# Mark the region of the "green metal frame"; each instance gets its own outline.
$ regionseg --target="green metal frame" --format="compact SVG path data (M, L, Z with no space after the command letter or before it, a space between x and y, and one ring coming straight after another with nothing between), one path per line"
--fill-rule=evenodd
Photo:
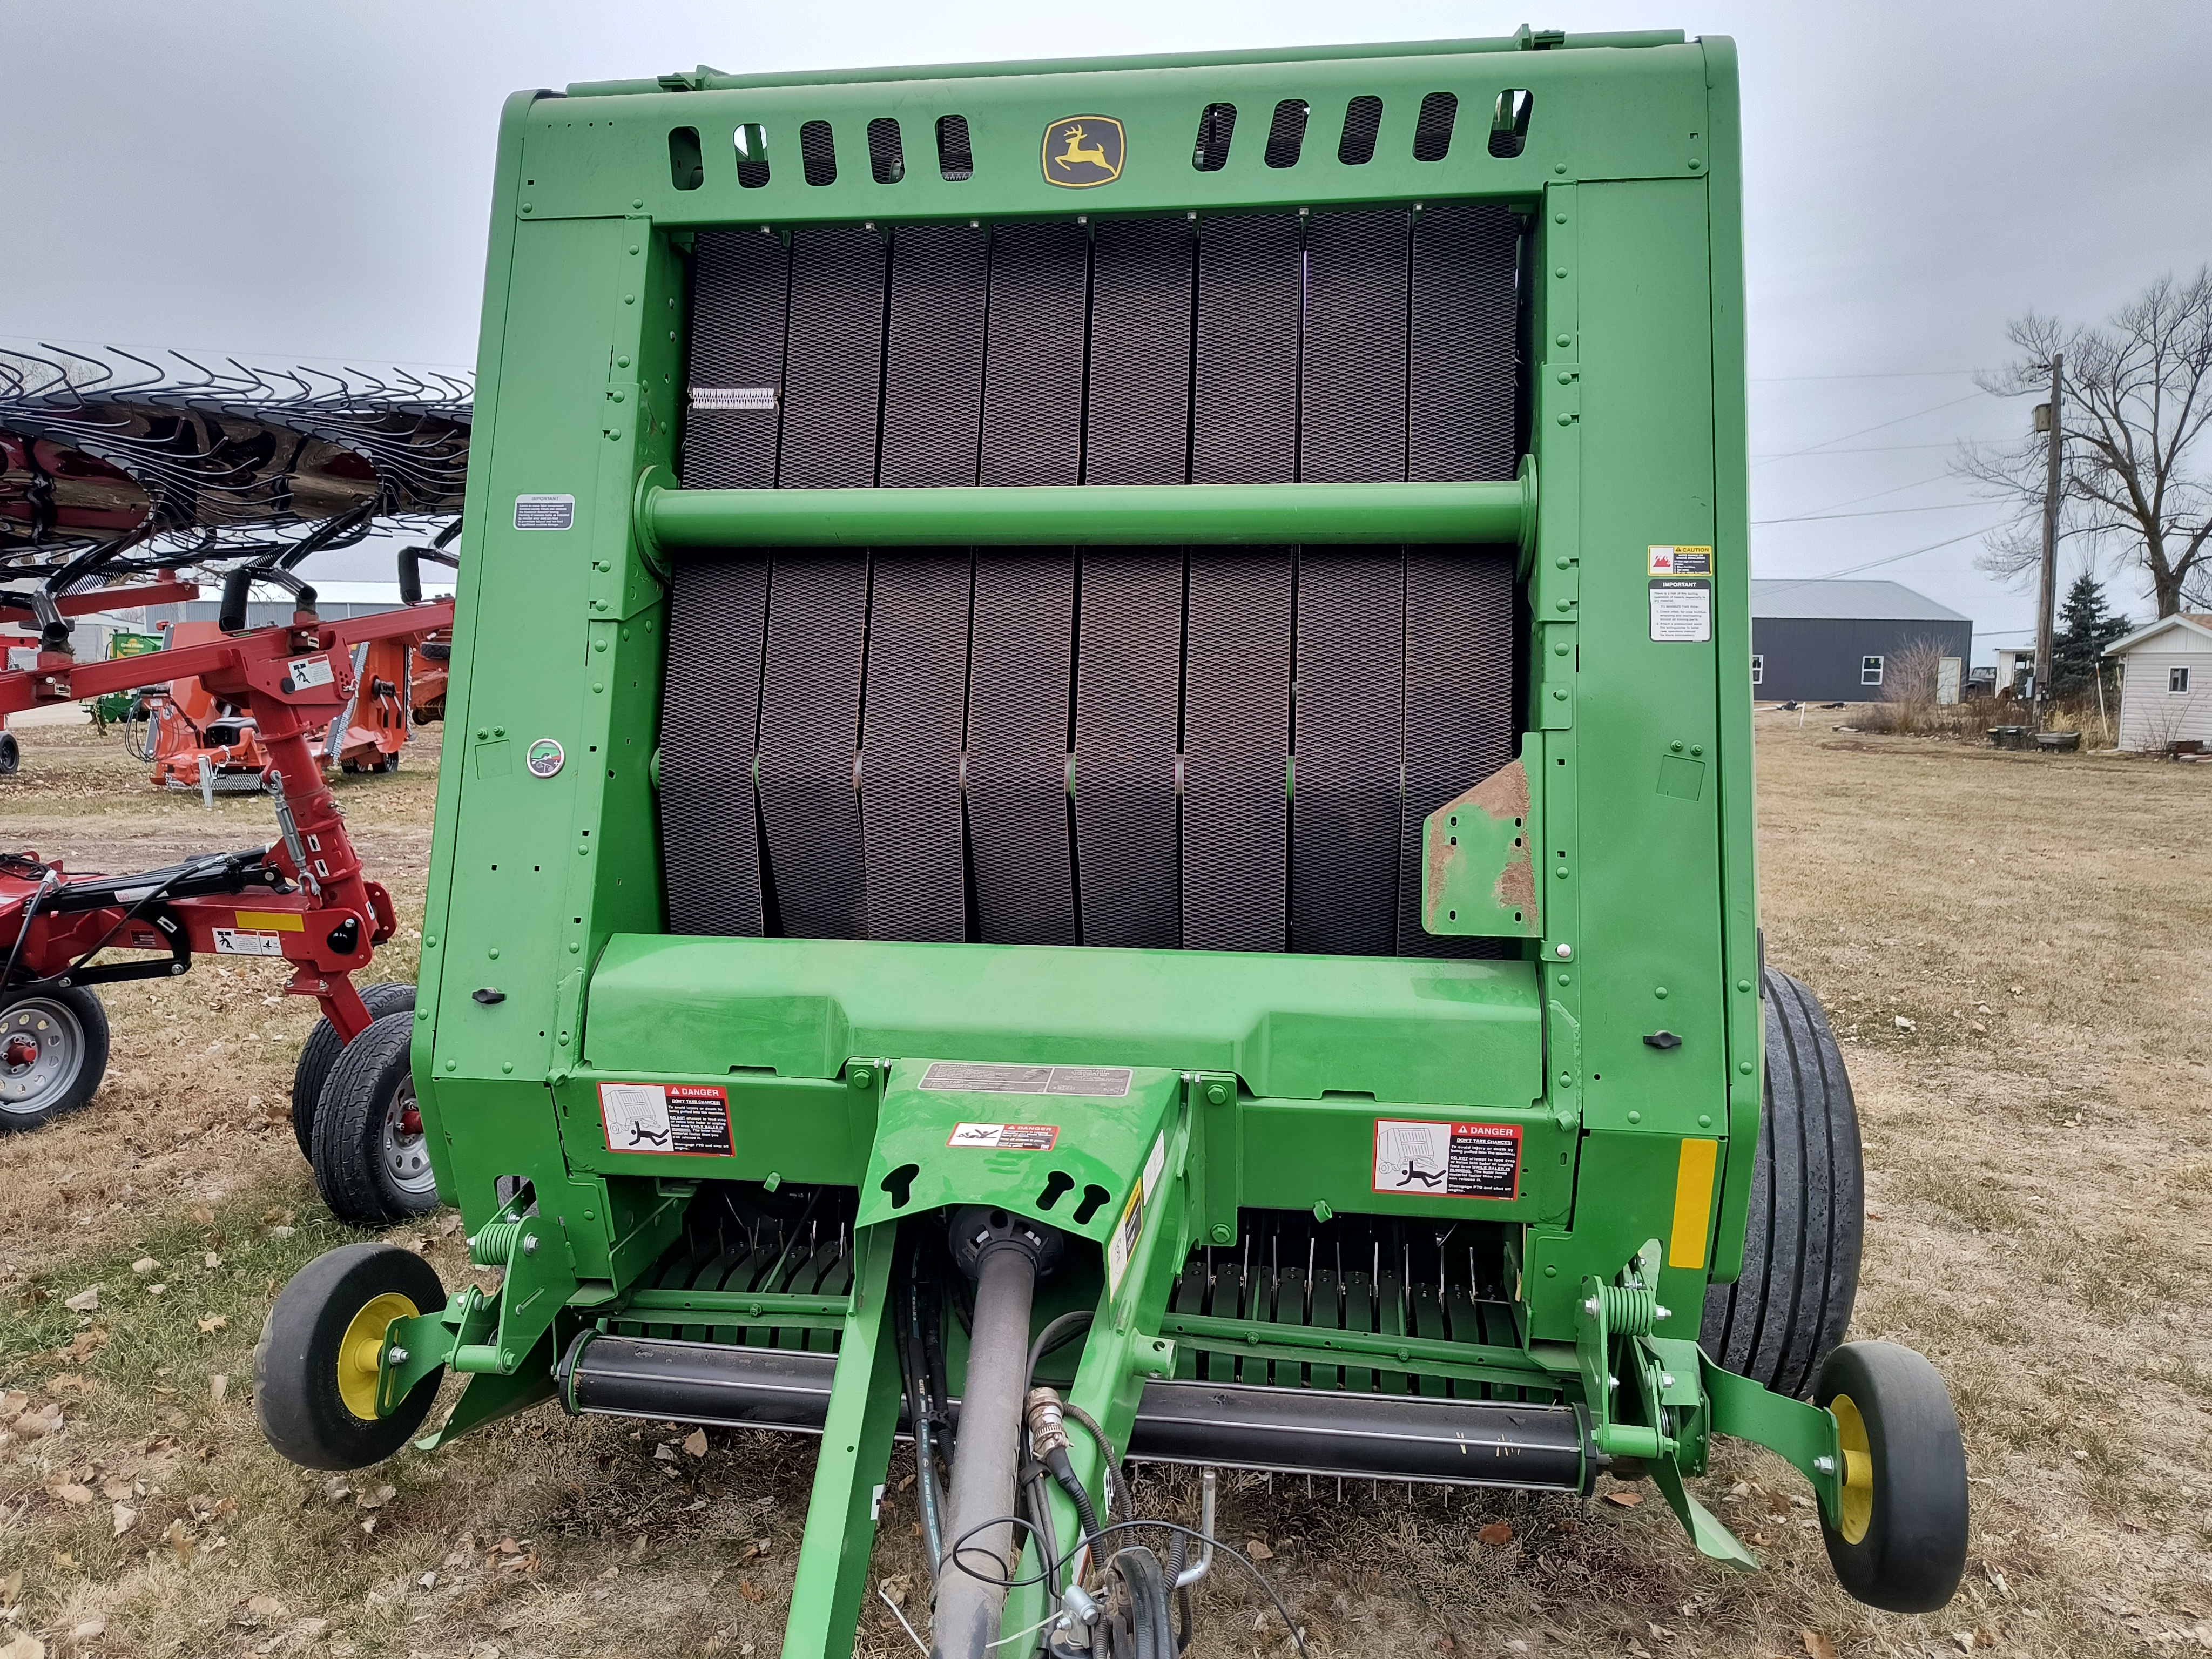
M1702 1551L1742 1565L1751 1558L1683 1489L1719 1432L1782 1450L1835 1512L1833 1419L1714 1368L1692 1340L1706 1287L1737 1273L1760 1104L1762 1043L1753 862L1740 149L1733 46L1669 33L1577 37L1523 33L1506 40L743 78L706 70L511 98L500 125L461 575L412 1060L435 1169L503 1290L392 1328L387 1397L447 1365L472 1377L446 1437L545 1394L544 1370L574 1332L633 1315L696 1314L719 1334L778 1327L836 1335L839 1362L785 1652L848 1652L900 1385L886 1322L895 1235L908 1218L953 1201L1000 1204L1070 1231L1059 1298L1097 1310L1070 1394L1122 1443L1145 1380L1224 1347L1427 1389L1485 1382L1583 1407L1599 1451L1644 1461ZM661 901L654 795L667 570L694 546L1462 539L1518 544L1529 665L1521 757L1430 821L1429 927L1522 940L1517 960L1478 963L668 937ZM726 493L673 489L690 236L702 228L926 219L1191 213L1447 199L1503 202L1526 224L1529 459L1514 483ZM1170 1311L1192 1247L1234 1244L1248 1208L1467 1215L1468 1201L1376 1194L1369 1164L1378 1118L1475 1116L1522 1130L1519 1195L1480 1212L1504 1226L1519 1293L1512 1345L1255 1324ZM641 1288L701 1182L835 1182L862 1194L849 1295L770 1297ZM1034 1113L1049 1102L918 1092L915 1073L931 1058L1136 1067L1127 1129L1080 1136L1083 1176L1112 1194L1090 1224L1039 1210L1032 1162L944 1146L948 1121ZM669 1157L607 1146L597 1085L626 1079L720 1085L732 1106L732 1154ZM1310 106L1310 137L1296 166L1271 169L1246 130L1218 172L1194 171L1189 142L1204 105L1233 101L1256 124L1282 98ZM1124 167L1109 186L1066 193L1041 178L1038 135L1071 112L1097 110L1123 123ZM1650 638L1648 547L1710 548L1711 639ZM1433 91L1458 94L1460 132L1443 161L1412 158L1413 110ZM912 164L891 186L860 165L861 129L885 114L902 121ZM1386 113L1371 162L1344 165L1333 139L1350 99L1380 95ZM792 135L816 118L835 124L844 161L834 185L803 184ZM976 166L957 181L922 163L933 121L964 115ZM1501 158L1480 143L1497 98L1534 97L1525 148ZM574 497L573 529L518 532L507 504L549 491ZM770 134L770 182L743 187L730 140L741 125ZM568 763L548 779L516 763L549 737ZM1010 1631L1042 1616L1034 1589L1009 1605ZM527 1209L497 1201L502 1176L530 1182ZM1073 1455L1096 1488L1099 1458L1081 1437ZM911 1164L910 1195L894 1204L885 1180Z

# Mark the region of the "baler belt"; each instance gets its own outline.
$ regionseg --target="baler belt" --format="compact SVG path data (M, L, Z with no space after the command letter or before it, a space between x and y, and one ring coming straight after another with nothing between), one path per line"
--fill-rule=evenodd
M892 244L887 333L884 354L880 484L885 487L973 486L977 481L978 412L982 398L988 239L981 228L962 222L908 225L897 229Z
M858 227L799 229L793 233L788 335L778 483L782 488L872 487L877 483L878 432L882 373L885 270L885 249L873 230Z
M781 239L765 228L700 234L693 268L692 327L689 345L687 387L726 391L740 388L780 393L783 378L789 258ZM691 488L770 488L776 483L778 415L775 396L743 408L694 408L687 416L680 483Z
M966 550L885 550L874 555L861 754L860 808L865 856L866 936L875 939L959 942L968 926L960 775L968 672L970 569Z
M781 933L787 937L865 938L864 854L854 776L866 635L869 558L862 550L782 551L775 556L769 599L760 716L759 798Z
M1191 351L1192 252L1188 226L1181 220L1105 221L1094 228L1084 482L1097 483L1156 484L1188 483Z
M1080 482L1089 251L1084 227L1063 221L1014 221L994 228L991 239L988 341L982 397L981 480L984 486L1070 485Z
M1301 220L1292 213L1209 217L1199 235L1192 389L1190 482L1200 483L1289 483L1297 481L1299 358L1303 283Z
M1396 953L1420 957L1488 957L1499 953L1496 940L1430 936L1421 927L1422 829L1424 817L1513 758L1513 553L1509 548L1409 547L1405 562L1403 684L1403 787Z
M1286 772L1291 738L1292 553L1290 548L1194 549L1188 556L1188 619L1185 646L1181 882L1181 944L1188 949L1279 951L1285 947L1288 814Z
M1073 797L1077 872L1084 943L1093 945L1173 948L1180 943L1178 817L1175 780L1180 696L1184 573L1180 550L1091 550L1083 556L1075 684Z
M1306 319L1300 389L1299 478L1313 482L1396 481L1406 477L1407 352L1408 253L1407 216L1402 210L1317 212L1308 221Z
M975 565L967 746L967 806L978 933L982 939L1017 944L1069 945L1077 942L1066 769L1070 734L1069 694L1075 623L1075 563L1072 549L978 550Z
M768 559L757 552L731 552L684 562L672 591L668 628L671 659L685 666L668 677L662 710L665 727L686 738L665 744L659 791L667 909L671 929L683 934L757 936L764 932L753 767L758 720L763 644L769 576Z
M1291 812L1289 949L1301 952L1388 955L1395 953L1399 851L1404 560L1398 548L1307 548L1299 554L1297 629L1296 769Z
M1518 227L1510 210L1494 205L1444 204L1418 213L1413 228L1409 328L1408 469L1406 476L1413 481L1507 479L1514 476L1521 447L1516 442L1517 312L1516 302Z

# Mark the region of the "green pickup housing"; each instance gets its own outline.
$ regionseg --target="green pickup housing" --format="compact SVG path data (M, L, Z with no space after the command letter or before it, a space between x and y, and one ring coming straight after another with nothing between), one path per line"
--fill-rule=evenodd
M390 1399L445 1364L474 1375L445 1436L550 1394L551 1369L578 1332L655 1317L716 1341L811 1329L839 1358L785 1653L848 1652L900 1390L888 1332L894 1233L951 1202L993 1204L1065 1230L1068 1256L1039 1304L1098 1310L1069 1393L1124 1443L1146 1377L1187 1375L1227 1344L1292 1377L1364 1358L1419 1393L1507 1386L1584 1410L1590 1456L1644 1460L1704 1550L1744 1565L1750 1558L1682 1489L1717 1431L1752 1437L1790 1455L1833 1513L1834 1422L1716 1368L1695 1346L1706 1290L1739 1273L1762 1099L1762 1012L1753 856L1740 136L1733 45L1671 33L1558 37L751 77L708 71L513 96L501 122L461 574L412 1062L441 1195L460 1208L481 1258L508 1267L503 1293L392 1326ZM672 571L703 548L1474 541L1516 548L1518 757L1428 819L1421 916L1430 933L1503 941L1486 959L680 935L668 926L659 798ZM698 235L722 228L1401 206L1450 200L1503 204L1520 223L1523 458L1518 479L1401 483L791 491L682 489L690 264ZM1224 1321L1177 1300L1195 1251L1236 1252L1260 1213L1475 1220L1497 1243L1510 1313L1489 1340ZM654 1273L717 1183L846 1190L858 1231L831 1291L753 1297L663 1286ZM1376 1190L1385 1123L1465 1121L1518 1137L1510 1193L1482 1198ZM726 1097L730 1133L669 1151L614 1144L601 1086L643 1084ZM1119 1116L1082 1097L922 1093L918 1080L937 1062L1131 1069ZM1055 1127L1074 1187L1103 1190L1085 1220L1040 1206L1036 1152L949 1146L946 1125L988 1115ZM1110 111L1126 137L1117 178L1073 194L1040 173L1038 134L1076 111ZM732 137L821 120L846 147L834 182L808 185L787 142L765 185L740 180ZM872 178L856 136L884 116L902 119L912 163L895 185ZM1415 110L1440 90L1455 94L1461 128L1442 160L1415 159ZM1189 135L1212 103L1248 112L1224 165L1194 168ZM1268 166L1259 141L1267 110L1294 99L1310 111L1296 164ZM971 174L919 165L931 122L964 113ZM1353 99L1382 102L1370 161L1346 166L1336 137ZM517 497L572 497L565 529L518 528ZM1012 1597L1008 1631L1042 1616L1034 1590ZM1097 1490L1099 1458L1079 1438L1074 1462Z

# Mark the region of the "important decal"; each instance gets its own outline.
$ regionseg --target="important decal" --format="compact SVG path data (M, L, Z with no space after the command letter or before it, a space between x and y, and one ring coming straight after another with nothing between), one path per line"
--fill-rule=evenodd
M335 677L333 666L328 655L316 655L287 661L284 689L294 690L301 690L331 684Z
M1650 582L1650 637L1653 641L1703 643L1711 640L1711 588L1709 581L1693 580L1654 580Z
M1375 1128L1372 1190L1384 1194L1511 1200L1517 1197L1522 1133L1520 1126L1474 1123L1377 1119Z
M283 955L282 939L275 934L217 927L212 930L215 951L218 954L278 957ZM158 939L149 939L145 948L155 948L161 943Z
M574 497L568 495L527 494L516 496L514 511L514 527L518 531L568 531L573 526L574 516Z
M1127 1097L1133 1077L1129 1068L936 1061L929 1065L919 1086L924 1091L1102 1097Z
M1121 121L1101 115L1083 115L1060 118L1045 130L1042 149L1042 170L1048 184L1065 188L1089 188L1112 183L1121 174L1126 137Z
M719 1085L600 1083L599 1091L606 1146L611 1152L720 1156L732 1155L733 1146L726 1090Z
M1057 1126L999 1123L962 1122L956 1125L946 1146L957 1148L1033 1152L1051 1150L1054 1146L1059 1131Z

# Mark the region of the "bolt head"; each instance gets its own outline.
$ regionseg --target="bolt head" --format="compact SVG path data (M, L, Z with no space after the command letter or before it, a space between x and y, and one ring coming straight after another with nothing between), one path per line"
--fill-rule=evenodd
M1583 1305L1585 1312L1595 1318L1600 1311L1600 1304L1598 1298L1592 1297L1585 1300Z
M400 1346L395 1346L390 1349L387 1356L388 1363L392 1365L402 1365L407 1363L410 1358L409 1351Z
M1814 1459L1814 1467L1819 1472L1824 1474L1833 1474L1835 1468L1835 1459L1826 1455L1822 1455Z
M1671 1318L1672 1314L1670 1310L1663 1306L1655 1306L1654 1312L1655 1321L1662 1322Z
M1234 1243L1234 1229L1227 1224L1220 1224L1214 1226L1212 1231L1212 1237L1216 1243L1225 1245Z

